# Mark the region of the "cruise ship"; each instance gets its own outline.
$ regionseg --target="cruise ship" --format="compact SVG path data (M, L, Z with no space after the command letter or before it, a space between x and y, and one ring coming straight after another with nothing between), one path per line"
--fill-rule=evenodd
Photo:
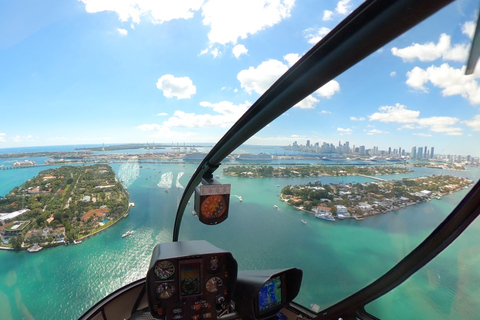
M263 161L272 161L273 159L273 157L271 155L262 153L259 154L243 153L239 155L234 158L238 161L246 161L251 162L256 161L254 162Z

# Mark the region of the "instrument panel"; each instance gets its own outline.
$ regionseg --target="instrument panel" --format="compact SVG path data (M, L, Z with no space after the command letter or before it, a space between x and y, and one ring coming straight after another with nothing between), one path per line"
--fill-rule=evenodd
M237 276L237 264L231 253L223 251L204 241L189 241L160 244L155 247L147 277L147 291L151 316L160 319L217 319L218 315L227 308L232 296Z

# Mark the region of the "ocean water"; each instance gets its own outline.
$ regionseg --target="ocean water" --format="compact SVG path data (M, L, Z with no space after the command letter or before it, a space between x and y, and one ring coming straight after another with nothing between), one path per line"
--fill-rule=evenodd
M304 271L302 289L296 301L306 306L312 303L327 307L367 285L386 272L421 242L448 214L466 193L467 190L436 200L360 221L347 220L334 223L320 220L294 209L279 201L280 186L306 183L318 178L246 179L224 176L220 169L215 173L220 175L219 181L233 185L229 218L218 226L204 226L192 214L193 200L186 209L180 232L180 240L204 239L221 248L232 252L241 270L298 267ZM52 315L59 319L76 319L100 299L119 288L146 275L152 249L158 243L171 241L176 209L185 185L196 168L196 164L142 164L131 162L111 164L130 192L130 201L135 203L129 216L105 231L84 241L79 245L61 246L36 253L0 251L0 319L52 319ZM476 220L458 240L427 266L398 288L368 306L367 310L383 319L478 319L480 308L480 272L478 268L480 257L480 223ZM0 196L4 195L14 187L33 177L46 167L0 171ZM339 182L365 182L368 178L354 177L321 177L322 183ZM447 172L453 174L467 176L478 180L480 170L470 168L468 172ZM439 172L432 169L419 168L405 177ZM135 230L134 234L127 238L120 237L126 230ZM308 224L302 224L300 219L305 219Z

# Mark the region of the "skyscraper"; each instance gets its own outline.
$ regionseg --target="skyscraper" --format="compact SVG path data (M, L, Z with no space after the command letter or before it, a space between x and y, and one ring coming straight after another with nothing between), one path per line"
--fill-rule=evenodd
M416 147L412 147L410 157L412 159L416 159Z

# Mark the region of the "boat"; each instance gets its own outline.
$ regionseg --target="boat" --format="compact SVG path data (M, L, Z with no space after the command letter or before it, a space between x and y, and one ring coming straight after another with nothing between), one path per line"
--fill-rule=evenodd
M78 240L77 239L73 240L73 243L77 245L78 244L82 243L82 240Z
M168 189L165 189L165 193L168 193L169 192Z
M304 219L303 219L300 221L304 224L307 224L307 221Z
M240 202L244 201L242 200L244 199L240 196L238 197Z
M322 213L324 214L315 214L315 217L319 219L330 221L336 221L334 217L327 213Z
M129 236L133 234L135 232L131 230L130 230L128 231L123 234L122 233L122 238L128 237Z
M278 210L278 206L276 205L272 206L277 210Z
M27 249L27 250L29 253L33 253L41 251L44 248L39 245L37 244L39 243L34 243L32 246Z

